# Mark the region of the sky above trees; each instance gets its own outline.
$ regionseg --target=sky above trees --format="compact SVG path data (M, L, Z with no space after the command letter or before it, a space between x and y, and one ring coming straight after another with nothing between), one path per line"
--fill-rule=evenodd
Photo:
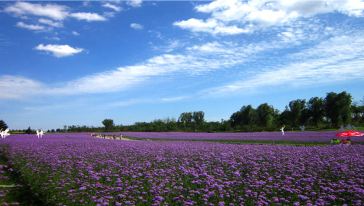
M270 1L259 0L241 1L236 0L196 1L136 1L126 1L28 2L0 2L0 96L1 118L5 120L10 128L57 128L63 125L100 125L103 119L110 118L117 124L128 124L137 121L148 121L163 117L176 117L184 111L204 111L206 120L228 119L231 113L248 104L255 106L267 102L282 111L291 99L302 99L314 96L324 97L327 92L348 91L357 102L363 98L364 78L364 2L360 0Z

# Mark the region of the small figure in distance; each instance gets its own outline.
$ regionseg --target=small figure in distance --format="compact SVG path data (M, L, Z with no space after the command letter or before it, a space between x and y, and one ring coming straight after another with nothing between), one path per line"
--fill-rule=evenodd
M44 131L42 130L36 130L36 134L38 138L38 139L43 137L44 133Z
M0 133L0 135L2 139L3 139L10 135L9 133L9 129L7 129L4 131L3 132L1 128Z
M284 124L281 129L280 129L282 133L282 137L283 136L286 134L284 132L285 126Z
M305 127L306 126L302 125L299 127L302 132L305 131Z

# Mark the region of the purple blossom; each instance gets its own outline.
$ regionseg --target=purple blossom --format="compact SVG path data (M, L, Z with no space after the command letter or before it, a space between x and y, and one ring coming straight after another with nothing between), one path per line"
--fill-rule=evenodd
M353 145L348 147L334 146L318 146L302 147L275 145L246 145L203 142L173 141L121 141L92 138L86 134L49 134L41 140L27 135L13 135L1 142L0 146L5 145L7 157L14 169L18 171L31 187L40 189L36 191L43 195L52 194L51 203L55 205L171 205L270 205L274 204L285 205L361 205L364 201L364 145ZM253 134L253 138L259 138L258 134Z

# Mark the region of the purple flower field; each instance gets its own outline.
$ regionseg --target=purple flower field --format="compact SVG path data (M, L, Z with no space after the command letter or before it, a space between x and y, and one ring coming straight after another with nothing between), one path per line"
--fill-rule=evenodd
M316 132L309 131L305 132L287 132L283 137L281 132L252 132L230 133L209 133L177 132L122 132L123 135L131 137L150 139L180 140L244 140L267 141L286 141L309 142L325 142L329 143L332 138L335 138L336 131L320 132ZM364 137L354 137L351 139L355 142L364 142Z
M364 205L364 145L342 146L320 146L302 147L275 145L243 145L202 142L191 142L121 141L92 138L87 134L46 134L43 139L38 139L34 136L22 135L14 135L0 141L0 145L5 146L7 155L11 164L31 187L47 204L64 205L344 205Z

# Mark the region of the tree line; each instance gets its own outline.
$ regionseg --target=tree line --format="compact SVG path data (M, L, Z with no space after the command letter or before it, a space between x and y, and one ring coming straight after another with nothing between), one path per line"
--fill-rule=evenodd
M267 103L263 103L255 108L251 105L243 105L240 110L233 113L228 120L214 121L206 121L204 111L185 112L181 113L178 119L171 118L161 119L157 119L150 122L137 122L132 125L122 126L124 125L115 125L112 119L106 119L102 122L105 127L95 128L88 128L89 130L96 131L153 131L157 132L168 131L212 132L237 131L272 131L276 130L284 125L289 130L308 130L335 129L349 125L364 126L364 98L361 104L353 103L351 94L344 91L339 93L331 92L326 94L326 97L313 97L309 99L297 99L290 101L283 111L279 111ZM82 130L86 126L82 127L69 126L68 131L76 132Z
M308 100L304 99L297 99L290 101L283 111L279 111L267 103L263 103L255 108L251 105L243 105L240 110L233 113L228 120L214 121L206 121L204 111L185 112L181 113L177 119L171 118L161 119L157 119L150 122L137 122L131 125L116 125L112 119L106 119L102 121L103 127L75 126L77 125L66 126L62 129L50 130L47 132L101 132L105 131L109 132L128 131L153 131L157 132L168 131L212 132L243 131L272 131L276 130L284 125L287 130L307 130L336 129L347 125L364 126L364 98L361 104L352 102L352 96L348 93L344 91L340 93L331 92L326 94L326 97L313 97ZM25 132L32 132L30 126Z

